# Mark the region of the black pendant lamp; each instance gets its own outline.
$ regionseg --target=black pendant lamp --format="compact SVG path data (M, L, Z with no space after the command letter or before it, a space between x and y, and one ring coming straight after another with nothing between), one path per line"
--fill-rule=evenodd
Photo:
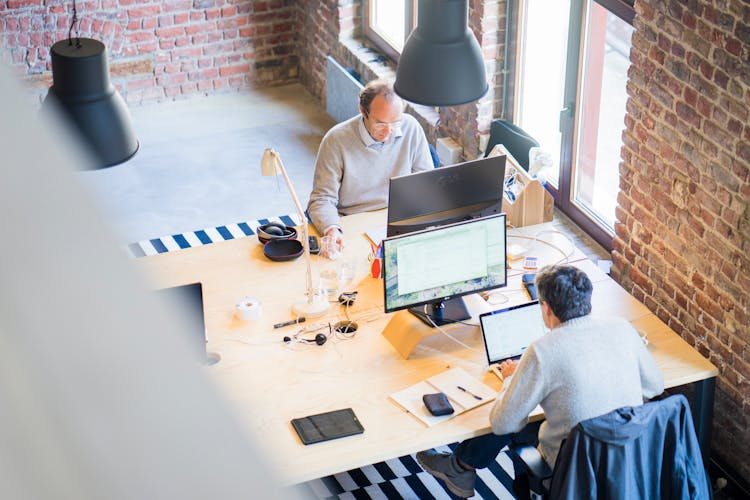
M76 129L96 161L95 168L103 168L117 165L129 159L137 152L139 144L132 127L129 113L125 102L110 81L105 46L100 41L88 38L71 37L73 28L77 21L75 0L73 4L73 19L70 27L68 39L56 42L50 49L52 67L53 85L49 90L43 106L53 103Z
M398 64L394 89L397 94L406 100L414 103L433 106L449 106L465 104L479 99L487 92L488 86L484 62L479 44L468 26L468 0L418 0L417 25L407 39Z

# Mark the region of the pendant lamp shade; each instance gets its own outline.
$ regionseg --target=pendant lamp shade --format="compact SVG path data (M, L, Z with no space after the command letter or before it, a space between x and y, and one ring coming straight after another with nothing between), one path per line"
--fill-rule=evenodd
M137 152L139 144L132 127L129 113L125 102L110 81L105 46L97 40L86 38L60 40L51 47L51 54L53 85L49 90L44 105L54 102L56 106L76 129L97 162L96 167L101 168L117 165L129 159Z
M419 104L434 106L448 106L465 104L481 98L488 90L485 66L480 47L468 25L468 0L419 0L416 27L408 37L398 63L394 91L405 100Z

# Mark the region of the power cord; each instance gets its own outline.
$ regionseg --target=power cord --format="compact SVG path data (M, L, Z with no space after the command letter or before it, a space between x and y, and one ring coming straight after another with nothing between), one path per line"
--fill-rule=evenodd
M448 338L461 346L470 350L476 352L482 353L484 351L481 351L468 345L454 337L447 332L434 322L432 316L427 313L427 304L424 307L424 313L427 318L430 322L434 328L436 328L443 334ZM469 326L474 326L473 324Z

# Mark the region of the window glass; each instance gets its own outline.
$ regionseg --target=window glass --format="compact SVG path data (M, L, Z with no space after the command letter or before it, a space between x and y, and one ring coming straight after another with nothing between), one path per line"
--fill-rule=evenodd
M371 27L376 32L399 53L402 51L406 37L405 30L405 4L406 0L370 0L372 16L371 21Z
M568 22L570 2L563 0L529 0L522 3L521 21L519 41L518 87L519 91L515 122L538 142L543 149L551 154L553 161L553 168L548 179L553 185L557 185L559 167L561 136L559 125L559 113L563 106L566 66L566 50L568 35Z
M609 228L614 228L616 200L619 187L619 167L627 99L626 85L632 27L598 4L592 2L589 7L584 49L584 60L578 122L576 157L574 176L575 181L574 200L600 220Z

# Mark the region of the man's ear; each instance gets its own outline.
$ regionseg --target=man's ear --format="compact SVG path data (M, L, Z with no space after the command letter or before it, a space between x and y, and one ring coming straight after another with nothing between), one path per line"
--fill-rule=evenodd
M366 118L368 117L368 114L364 107L361 105L359 105L359 109L361 114Z

